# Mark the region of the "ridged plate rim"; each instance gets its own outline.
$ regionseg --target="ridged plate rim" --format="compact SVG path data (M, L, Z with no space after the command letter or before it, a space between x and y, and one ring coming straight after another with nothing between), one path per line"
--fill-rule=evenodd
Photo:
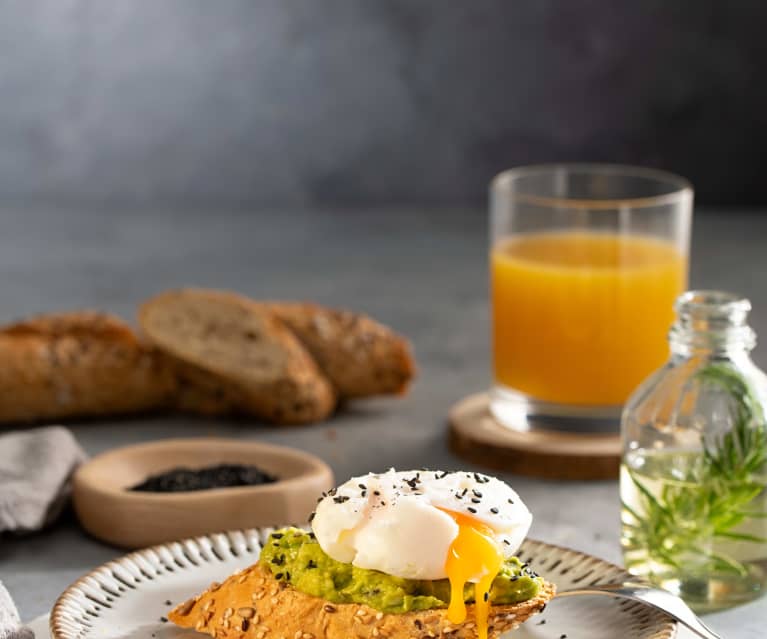
M53 639L89 639L96 636L93 620L106 615L116 601L133 591L139 590L141 584L179 570L192 570L216 562L222 563L243 558L242 567L256 561L263 544L276 527L268 527L212 534L159 545L133 552L104 564L75 581L57 599L50 616L50 631ZM550 581L585 586L621 581L632 577L626 570L607 561L580 551L527 538L517 555ZM669 617L640 603L624 600L608 600L620 607L622 637L627 635L627 629L636 628L641 639L674 639L678 625ZM98 631L98 639L114 639ZM576 569L583 570L575 577L567 576ZM185 598L198 593L189 591ZM568 598L562 601L578 601Z

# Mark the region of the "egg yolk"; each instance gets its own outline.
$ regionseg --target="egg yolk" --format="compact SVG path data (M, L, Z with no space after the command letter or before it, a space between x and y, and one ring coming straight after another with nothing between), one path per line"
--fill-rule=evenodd
M503 557L494 539L493 531L487 526L463 514L448 511L444 511L455 520L459 528L458 534L450 546L445 566L451 589L451 595L447 615L449 621L455 624L463 623L467 615L463 592L465 584L470 581L475 581L475 611L478 639L487 639L487 623L489 607L489 590L502 565Z

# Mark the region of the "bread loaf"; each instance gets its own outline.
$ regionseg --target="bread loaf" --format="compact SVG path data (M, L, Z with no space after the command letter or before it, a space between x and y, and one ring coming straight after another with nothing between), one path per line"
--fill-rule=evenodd
M310 303L273 302L266 304L296 335L316 360L319 366L331 381L340 396L346 398L356 398L379 395L404 393L414 374L414 364L408 341L390 329L365 315L345 310L334 309Z
M173 374L151 348L140 341L128 325L118 318L93 311L43 315L0 328L0 422L13 422L98 416L154 410L168 405L175 383Z
M145 337L170 358L177 370L181 383L178 406L183 409L215 414L232 410L278 424L295 424L319 421L329 416L335 407L336 399L332 386L310 355L291 331L269 311L245 297L229 292L200 289L181 289L160 294L142 305L139 312L139 321Z

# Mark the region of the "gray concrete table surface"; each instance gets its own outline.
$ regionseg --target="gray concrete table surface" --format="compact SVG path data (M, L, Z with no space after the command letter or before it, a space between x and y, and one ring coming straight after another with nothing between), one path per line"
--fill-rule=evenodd
M407 397L358 402L325 424L295 428L274 428L235 422L156 417L75 424L72 430L90 454L131 443L167 437L215 435L276 442L311 451L329 462L340 481L354 474L391 467L475 468L447 450L445 416L452 403L490 383L485 211L478 210L425 211L416 209L317 211L199 211L59 210L51 208L6 210L0 214L1 322L40 311L89 307L105 309L132 319L138 301L164 288L188 285L230 288L262 298L308 299L367 312L413 339L419 366L418 380ZM756 360L767 368L767 215L756 211L697 211L694 228L691 284L696 287L722 288L741 292L754 302L752 324L765 341L755 351ZM41 533L24 538L0 538L0 574L27 620L48 611L61 591L78 576L123 553L87 537L70 517ZM536 516L530 535L620 562L617 482L563 483L500 475L515 487ZM759 601L707 618L727 639L757 639L767 635L767 597Z

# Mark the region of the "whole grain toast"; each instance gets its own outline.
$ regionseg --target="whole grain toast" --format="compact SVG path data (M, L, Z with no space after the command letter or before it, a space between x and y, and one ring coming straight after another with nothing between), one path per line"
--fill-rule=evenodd
M467 605L467 620L462 624L453 624L448 621L445 608L399 614L386 614L361 604L335 604L299 591L274 578L271 572L256 564L231 576L221 584L213 583L207 591L181 604L168 614L169 620L184 628L193 628L219 639L256 639L284 637L290 639L332 639L369 638L406 639L434 637L450 637L456 639L477 639L473 605ZM555 592L555 586L547 582L535 598L516 604L490 606L488 637L493 639L515 628L530 617L542 611Z
M177 370L180 381L179 408L211 413L234 411L279 424L295 424L319 421L331 415L337 399L334 390L311 356L291 331L271 312L249 299L231 292L189 288L165 292L145 302L139 309L139 323L146 338L172 361Z
M175 378L170 369L152 347L142 342L128 325L117 317L94 311L77 311L65 313L41 315L0 328L0 422L35 421L133 413L153 410L168 406L175 387Z

